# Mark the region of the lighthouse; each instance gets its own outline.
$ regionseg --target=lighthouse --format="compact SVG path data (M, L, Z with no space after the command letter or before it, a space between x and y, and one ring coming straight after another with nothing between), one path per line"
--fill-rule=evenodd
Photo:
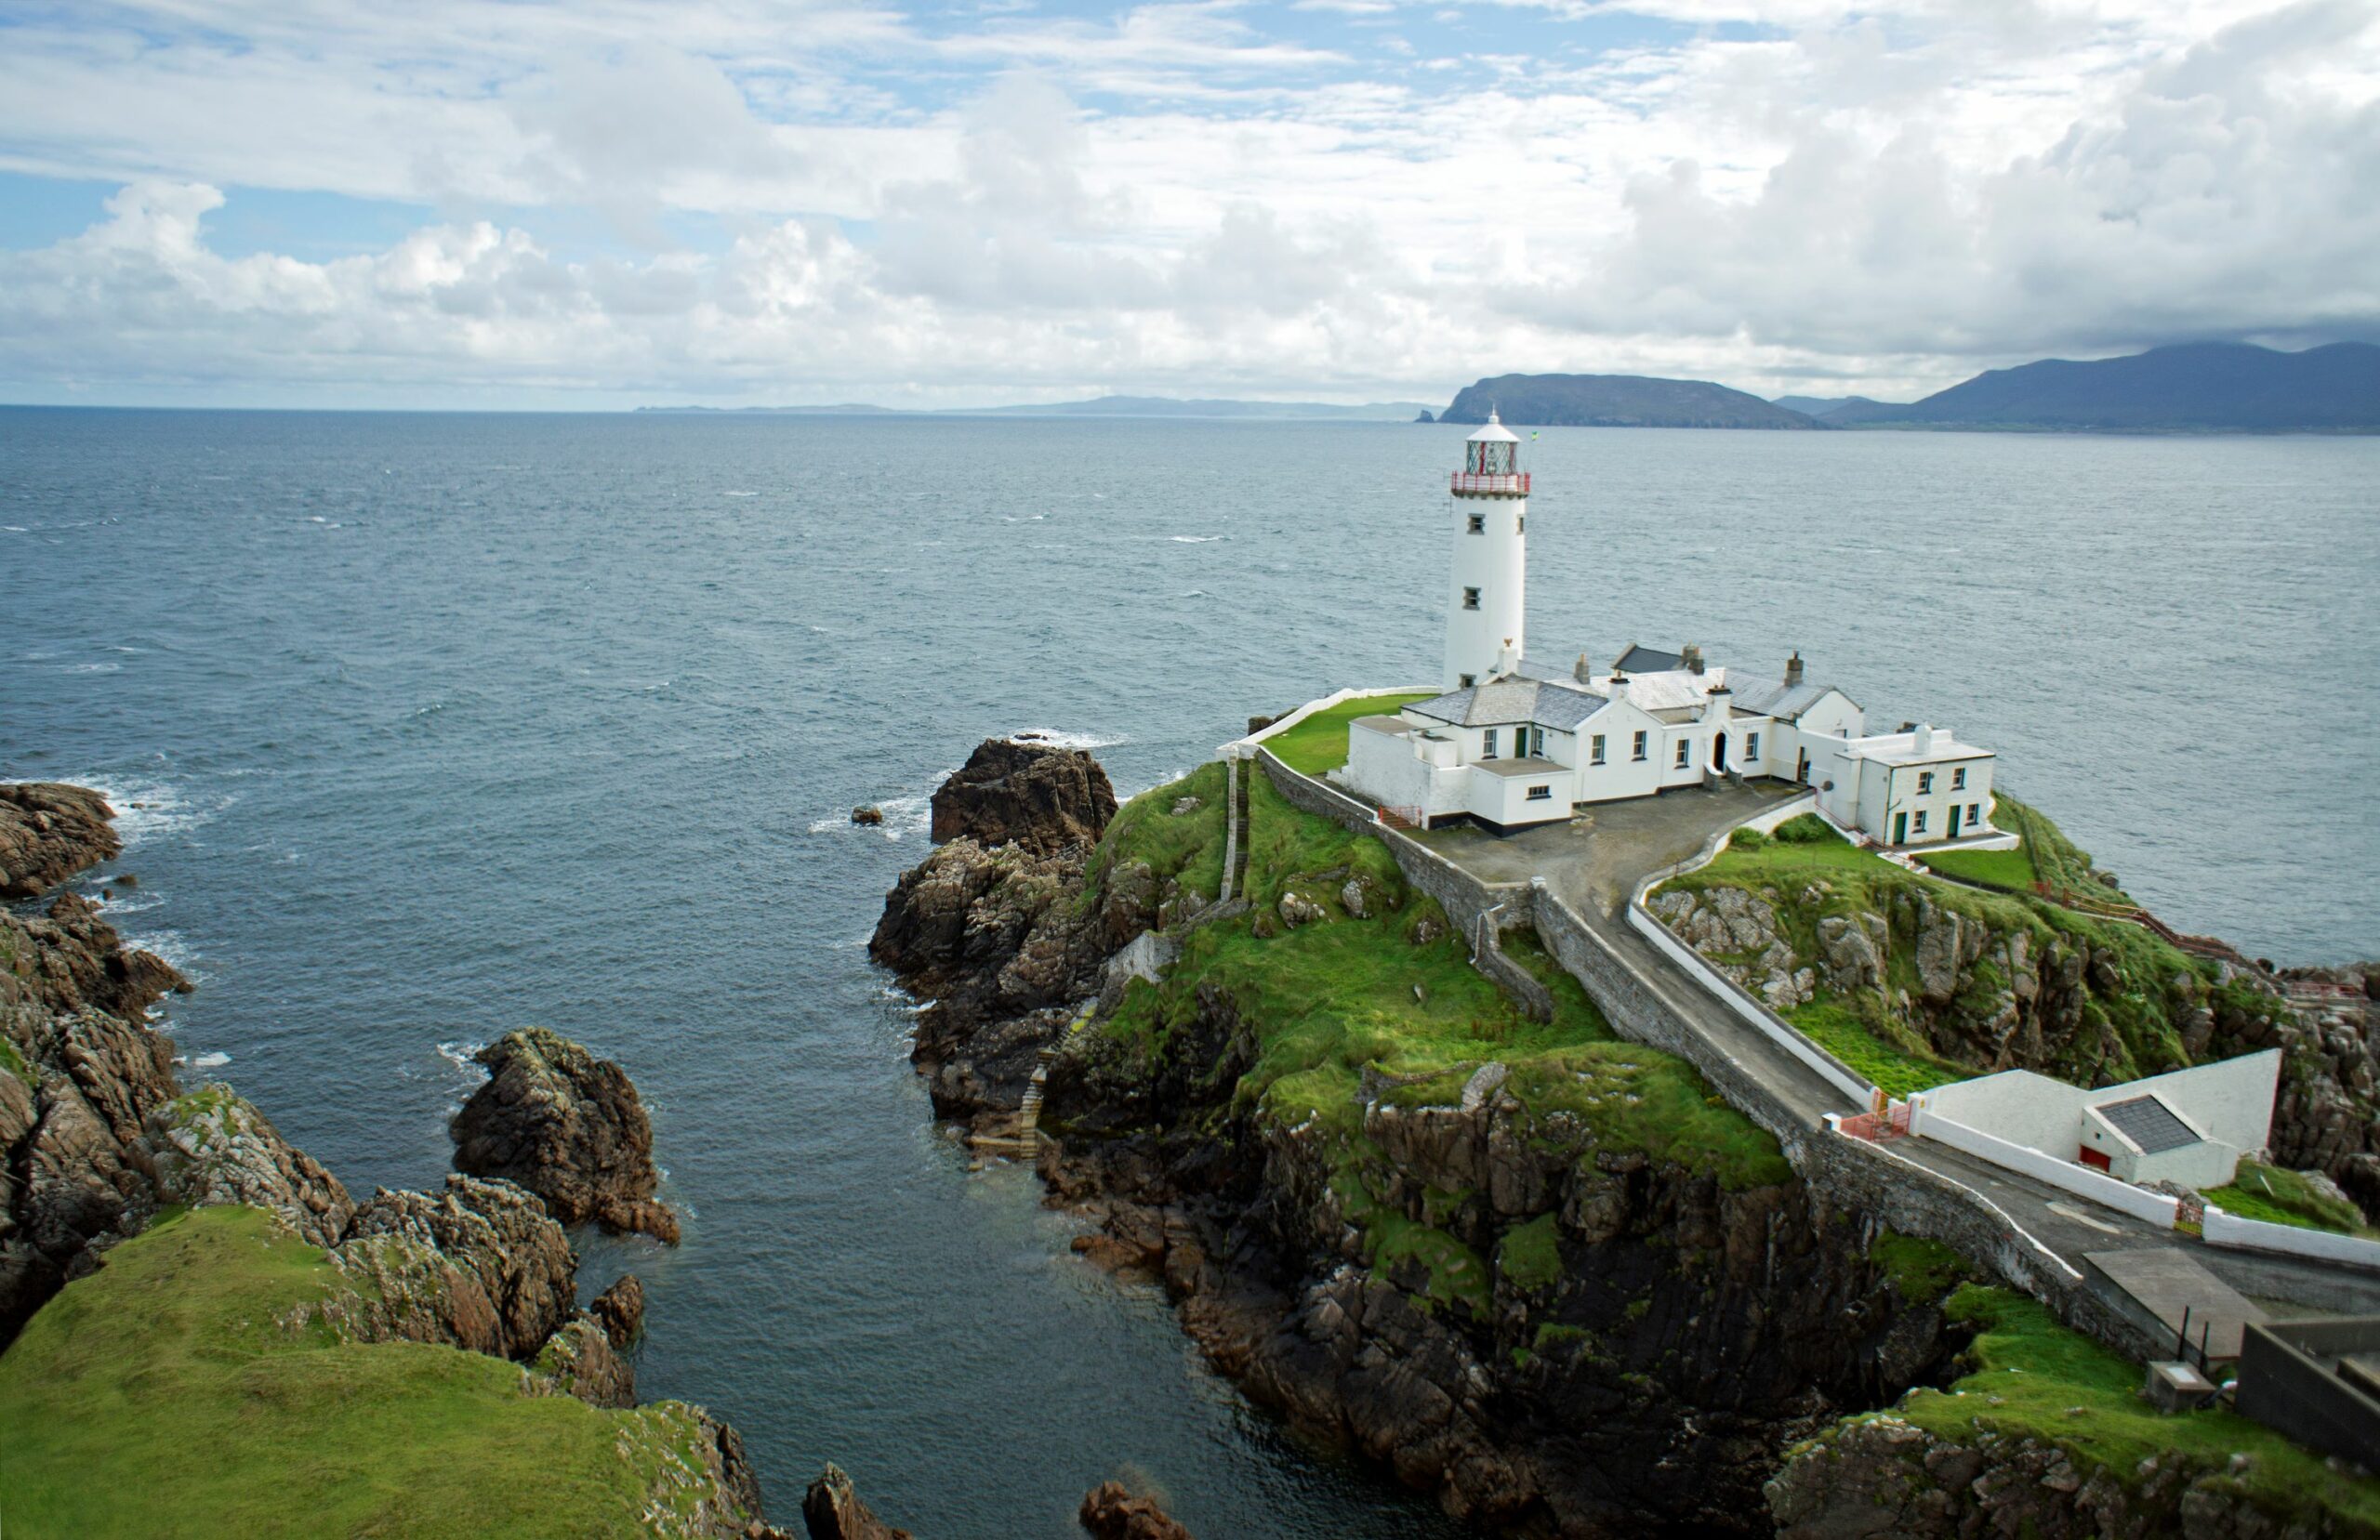
M1517 466L1518 441L1491 410L1488 422L1466 441L1464 467L1452 475L1449 487L1453 527L1443 688L1450 692L1515 670L1524 652L1525 527L1530 480Z

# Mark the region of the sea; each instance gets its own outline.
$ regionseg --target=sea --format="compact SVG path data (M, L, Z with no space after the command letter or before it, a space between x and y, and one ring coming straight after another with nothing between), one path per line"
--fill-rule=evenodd
M1201 1536L1446 1536L1433 1506L1328 1450L1304 1447L1203 1366L1155 1290L1117 1283L1069 1253L1074 1222L1042 1208L1028 1172L976 1165L939 1129L905 1057L912 1010L865 954L886 889L927 851L927 796L985 737L1030 731L1097 752L1124 796L1182 775L1247 725L1338 687L1435 681L1461 428L1386 424L6 410L0 426L0 778L74 780L114 797L127 845L111 918L198 981L169 1008L187 1078L228 1080L355 1190L437 1184L448 1165L447 1119L481 1078L469 1055L513 1026L549 1024L626 1065L650 1105L683 1247L586 1237L586 1288L633 1269L651 1292L641 1392L704 1402L743 1430L780 1519L831 1459L886 1519L932 1537L1065 1536L1084 1489L1111 1477L1153 1489ZM1531 436L1530 652L1606 663L1634 640L1775 672L1794 649L1884 727L1922 718L1998 751L2002 784L2045 809L2164 920L2288 964L2379 956L2380 439L1550 429Z

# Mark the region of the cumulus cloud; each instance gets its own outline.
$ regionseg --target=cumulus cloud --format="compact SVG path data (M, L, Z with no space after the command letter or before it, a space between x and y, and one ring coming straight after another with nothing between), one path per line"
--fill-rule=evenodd
M2109 352L2190 336L2312 341L2380 332L2380 35L2360 1L2042 0L1990 8L1918 0L1887 14L1831 0L1643 0L1624 46L1489 49L1461 38L1427 59L1400 33L1366 64L1345 22L1391 0L1310 0L1269 14L1211 2L1144 4L1103 25L1001 11L956 29L832 0L647 10L626 3L298 11L252 0L179 0L134 17L171 46L56 19L22 28L0 72L0 167L123 181L89 229L0 257L0 382L12 393L367 381L463 389L669 393L709 399L990 400L1091 388L1434 397L1483 372L1566 369L1696 375L1772 391L1816 384L1904 395L2042 352ZM252 187L312 189L444 209L378 250L316 260L218 248L209 228ZM570 215L590 209L626 245L573 239ZM1530 42L1561 43L1561 22L1527 22Z

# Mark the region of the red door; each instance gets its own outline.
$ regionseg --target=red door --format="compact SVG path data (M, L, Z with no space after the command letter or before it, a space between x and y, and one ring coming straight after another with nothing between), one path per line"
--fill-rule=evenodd
M2103 1171L2112 1170L2110 1157L2104 1152L2085 1147L2080 1149L2078 1158L2081 1164Z

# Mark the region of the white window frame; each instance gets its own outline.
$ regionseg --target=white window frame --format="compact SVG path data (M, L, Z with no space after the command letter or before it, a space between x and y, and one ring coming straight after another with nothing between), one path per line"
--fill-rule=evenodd
M1918 777L1918 795L1928 795L1933 791L1934 773L1930 770L1921 770Z
M1924 834L1927 830L1927 810L1923 809L1914 809L1912 832L1916 834Z
M1966 770L1964 767L1953 768L1950 790L1958 791L1965 789Z
M1673 769L1681 769L1691 768L1691 751L1693 739L1682 737L1676 741Z
M1760 756L1760 744L1761 733L1755 731L1747 733L1745 755L1747 762L1757 762Z
M1591 765L1600 766L1606 763L1606 734L1593 734L1591 738Z
M1551 800L1551 785L1531 785L1525 792L1525 801Z
M1488 759L1499 757L1499 729L1489 728L1484 731L1481 758Z
M1640 730L1635 731L1633 738L1632 762L1646 762L1649 757L1647 731Z

